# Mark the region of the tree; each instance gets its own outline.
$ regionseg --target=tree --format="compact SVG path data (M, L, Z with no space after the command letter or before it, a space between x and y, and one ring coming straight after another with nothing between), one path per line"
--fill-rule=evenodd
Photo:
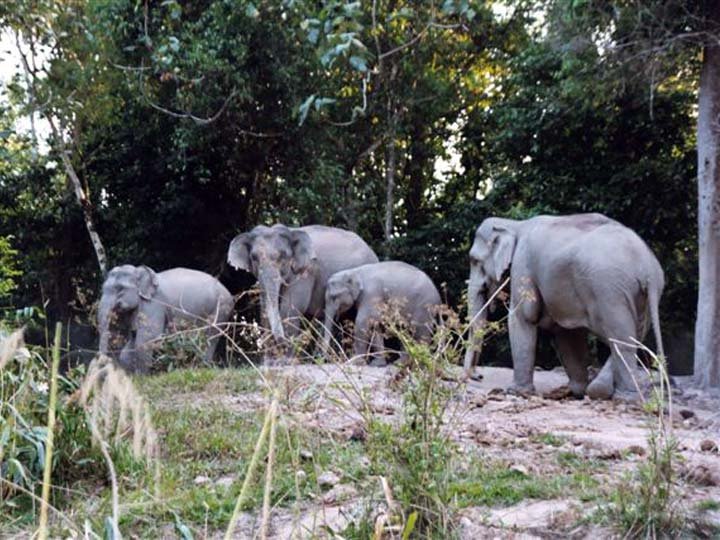
M0 10L0 26L12 29L15 37L16 52L21 61L25 86L16 85L16 89L21 89L25 94L25 110L31 121L33 137L37 143L34 121L35 115L39 113L49 125L52 135L50 141L66 172L69 185L82 212L87 232L95 253L101 277L105 275L107 268L107 259L104 246L96 228L88 181L80 178L75 162L83 125L89 109L94 115L103 110L95 102L91 108L89 102L100 97L97 92L102 91L102 70L98 70L97 49L81 33L83 29L81 25L69 24L75 17L82 17L83 7L80 3L70 3L46 0L39 2L21 2L9 10Z
M720 268L717 262L720 252L720 239L716 225L720 219L720 208L716 203L720 177L718 170L718 133L713 127L720 108L719 78L720 70L720 56L717 43L720 36L720 6L713 0L694 3L674 1L644 0L639 2L552 2L549 10L555 35L568 44L568 56L572 57L578 50L593 48L599 51L597 64L606 72L604 88L609 89L613 85L617 88L628 82L642 81L646 86L649 99L648 113L652 119L655 94L664 88L695 83L698 93L697 140L698 234L699 289L695 338L694 370L697 383L704 388L720 388L720 325L717 315L720 310ZM701 66L693 59L702 54ZM594 42L585 36L597 36Z

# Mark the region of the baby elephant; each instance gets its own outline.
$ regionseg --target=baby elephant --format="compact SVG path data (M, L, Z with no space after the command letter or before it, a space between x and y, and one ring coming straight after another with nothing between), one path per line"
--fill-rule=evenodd
M385 310L396 305L401 315L408 324L413 337L420 340L430 338L435 317L433 308L440 305L441 300L439 292L429 277L419 269L403 262L395 261L387 261L359 266L333 274L328 281L325 297L325 332L324 341L325 351L329 350L333 323L336 317L354 307L357 312L355 320L353 351L354 355L375 354L373 365L384 365L384 340L381 334L375 330L378 324L382 321Z
M111 269L104 283L98 313L98 326L100 334L100 352L116 359L125 370L132 371L147 371L152 359L152 345L163 335L173 331L175 323L184 321L198 327L207 326L208 346L206 353L206 361L212 360L220 333L209 325L221 325L230 319L234 303L232 296L222 284L212 276L199 271L183 268L176 268L157 273L146 266L121 265Z

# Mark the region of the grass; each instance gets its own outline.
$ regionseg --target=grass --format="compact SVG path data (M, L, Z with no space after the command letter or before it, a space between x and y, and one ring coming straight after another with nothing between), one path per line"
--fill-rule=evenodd
M697 510L701 512L718 511L720 510L720 501L713 499L707 499L700 501L697 505Z
M169 399L181 393L203 393L211 397L215 394L231 394L246 393L256 391L260 388L257 372L253 369L249 368L218 369L214 368L180 369L152 376L139 376L135 378L135 382L138 387L148 398L152 402Z
M123 513L119 525L124 534L145 537L162 536L163 528L185 526L196 534L208 527L211 531L223 529L230 519L244 476L247 465L262 426L265 409L236 411L231 406L238 395L259 392L260 384L256 372L250 369L193 369L135 378L135 382L150 404L153 423L159 435L161 469L157 486L152 472L138 465L129 455L113 455L118 472ZM358 482L363 480L366 473L360 465L363 447L357 442L336 442L306 429L290 428L281 419L278 429L271 505L293 505L299 493L300 500L311 499L318 491L316 476L328 469L343 471L343 477ZM72 506L100 508L93 515L106 515L110 504L109 489L105 488L93 503L79 500ZM263 487L260 480L250 487L249 497L241 510L256 511L262 505ZM295 477L298 470L302 470L305 478L296 493ZM96 531L101 524L88 515ZM302 459L300 450L313 457ZM92 486L83 486L83 491L90 491Z
M576 497L582 500L592 500L598 496L598 482L591 474L595 471L574 464L560 474L537 475L510 468L506 462L482 460L475 458L475 462L464 476L464 479L453 482L451 489L459 507L476 506L511 506L527 499L535 499L542 500L559 498Z
M532 442L541 443L548 446L557 447L561 446L565 443L566 439L564 437L560 436L550 433L543 433L539 434L530 435L530 439Z

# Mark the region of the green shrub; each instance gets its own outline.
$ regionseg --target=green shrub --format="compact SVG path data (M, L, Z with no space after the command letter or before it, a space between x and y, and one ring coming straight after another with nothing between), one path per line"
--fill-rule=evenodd
M49 391L49 369L44 349L24 347L21 330L11 333L0 329L0 454L0 502L9 503L8 507L25 508L31 505L33 496L42 482L47 434L47 418ZM58 379L58 402L56 410L56 430L52 466L53 485L63 487L69 485L76 479L88 475L100 457L92 447L90 434L82 408L71 400L71 396L78 390L83 374L83 369L74 369ZM57 494L60 498L63 493L59 489Z

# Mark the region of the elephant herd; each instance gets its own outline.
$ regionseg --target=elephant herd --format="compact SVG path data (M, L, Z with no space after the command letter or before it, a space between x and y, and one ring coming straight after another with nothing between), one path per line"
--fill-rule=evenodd
M574 395L602 399L633 392L636 387L635 340L642 340L652 324L658 353L662 356L658 309L664 283L663 271L651 250L634 231L601 214L579 214L563 216L539 216L526 220L486 218L477 229L469 255L468 312L471 337L464 363L466 376L472 371L488 309L509 270L510 288L509 332L514 374L514 390L532 392L538 328L552 333L561 362L569 376L569 387ZM371 248L355 233L337 228L315 225L293 228L278 224L271 227L259 226L236 236L229 245L227 259L232 267L254 274L261 288L261 312L277 344L300 333L302 319L324 318L323 351L331 346L336 318L348 312L354 314L353 353L382 366L386 355L384 339L377 327L387 315L387 305L398 306L393 315L404 320L415 339L426 340L431 336L441 298L431 279L422 270L400 261L380 261ZM111 269L104 283L98 313L101 352L109 355L127 370L146 371L151 364L153 347L181 321L204 329L207 339L206 359L211 360L224 325L231 320L235 299L217 279L200 271L178 268L157 273L145 266L122 265ZM612 352L597 376L589 381L588 332L595 335L609 346Z

